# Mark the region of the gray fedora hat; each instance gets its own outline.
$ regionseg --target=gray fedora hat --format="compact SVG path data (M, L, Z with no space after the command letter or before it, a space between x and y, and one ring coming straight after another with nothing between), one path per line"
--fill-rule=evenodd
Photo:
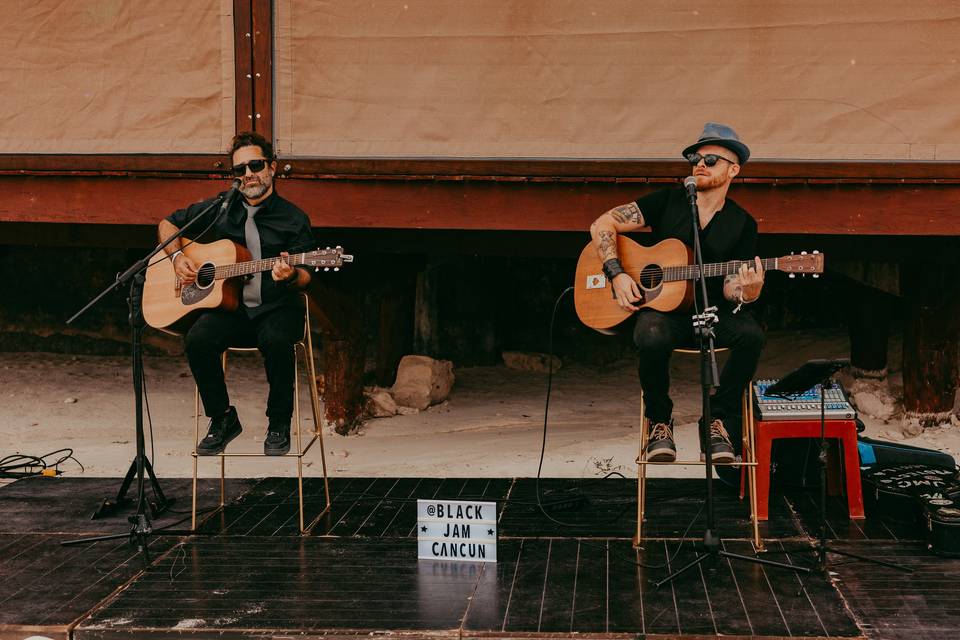
M741 142L739 137L731 127L719 123L707 122L701 135L697 142L685 148L682 153L684 158L704 145L712 144L724 147L734 152L737 156L741 165L746 163L750 155L750 149Z

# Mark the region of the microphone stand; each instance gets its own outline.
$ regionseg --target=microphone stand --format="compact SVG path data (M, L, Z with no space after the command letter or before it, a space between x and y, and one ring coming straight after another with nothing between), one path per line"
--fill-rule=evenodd
M115 500L105 499L93 516L94 519L111 513L126 501L125 495L135 474L137 478L137 512L128 518L132 528L129 532L84 538L62 542L63 546L129 537L131 546L135 545L142 554L145 568L149 565L150 559L146 538L152 531L152 527L145 494L145 473L149 474L157 502L149 505L154 518L166 510L175 499L165 497L155 475L150 461L146 458L143 422L143 366L141 337L145 324L142 311L142 297L145 278L144 272L151 265L151 259L219 204L221 209L211 226L229 209L237 192L239 181L235 181L234 186L226 195L210 204L174 234L155 247L148 255L132 264L127 270L117 276L116 280L66 321L71 324L108 294L123 285L129 283L130 291L128 299L128 319L131 329L131 343L132 375L135 399L136 455L125 477Z
M656 588L673 581L682 574L707 560L713 568L721 557L788 569L808 574L810 569L789 564L729 552L721 549L721 540L715 529L715 511L713 495L713 466L710 448L710 426L712 419L710 393L720 385L714 342L714 325L718 323L717 307L709 305L700 238L700 225L694 177L684 181L692 214L692 228L694 257L704 312L692 316L694 333L699 339L701 370L702 420L699 426L700 440L705 450L706 504L707 520L702 545L704 551L687 564L655 583Z

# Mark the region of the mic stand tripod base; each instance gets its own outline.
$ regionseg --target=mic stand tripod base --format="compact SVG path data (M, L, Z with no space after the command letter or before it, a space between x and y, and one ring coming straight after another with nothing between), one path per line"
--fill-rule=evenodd
M811 569L786 563L728 552L719 548L720 540L711 530L707 530L704 535L704 542L705 552L699 555L687 564L660 580L654 583L655 588L659 589L663 585L673 581L682 574L706 561L710 561L710 567L714 567L720 558L726 558L745 561L763 565L788 569L801 573L810 573Z
M135 457L131 464L119 489L115 499L105 498L100 505L92 515L91 520L113 516L119 510L132 501L125 496L136 475L138 459ZM165 496L148 458L143 458L144 471L149 477L155 500L147 502L151 516L155 518L164 512L175 502L175 498L169 498Z
M820 571L826 571L827 567L826 553L831 553L892 568L906 572L912 573L914 569L893 563L880 560L837 549L828 545L820 545L819 541L815 541L813 547L817 552L817 569Z
M766 389L765 394L791 399L819 385L820 397L820 419L819 452L818 456L820 479L819 512L819 530L817 539L813 541L812 547L816 554L816 569L823 574L827 572L827 556L828 552L908 572L914 571L907 567L832 548L827 544L826 521L827 450L826 435L826 390L833 387L832 377L837 371L850 364L849 359L818 359L810 360L797 369L784 376L775 384ZM804 587L801 581L801 592Z

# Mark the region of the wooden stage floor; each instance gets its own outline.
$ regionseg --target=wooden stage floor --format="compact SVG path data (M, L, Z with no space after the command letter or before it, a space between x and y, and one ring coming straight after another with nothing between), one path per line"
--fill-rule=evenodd
M801 581L793 571L722 559L714 567L701 566L658 590L651 583L692 558L703 528L702 480L651 480L646 544L639 550L632 547L636 483L625 479L541 481L545 501L576 497L580 507L544 515L536 505L537 482L525 479L332 478L333 509L306 538L296 534L296 479L232 480L228 489L233 500L225 511L211 516L196 536L166 530L185 514L168 512L154 522L149 562L123 539L62 547L59 542L85 536L130 531L125 515L92 522L89 517L101 499L115 493L119 479L35 478L0 487L0 639L34 636L77 639L148 638L336 638L393 635L405 638L702 638L709 637L930 639L960 636L960 599L956 598L960 562L928 553L917 528L872 521L847 521L843 503L830 501L829 532L837 548L908 565L912 574L831 555L829 575L814 573ZM416 498L469 499L498 502L498 564L417 561L416 555ZM768 559L811 565L810 543L816 520L815 493L796 490L771 497L770 520L763 527ZM752 556L746 507L731 490L717 486L717 518L724 549ZM166 494L177 497L176 510L189 508L189 480L160 481ZM308 509L321 507L322 482L307 480ZM201 506L214 505L214 483L203 483Z

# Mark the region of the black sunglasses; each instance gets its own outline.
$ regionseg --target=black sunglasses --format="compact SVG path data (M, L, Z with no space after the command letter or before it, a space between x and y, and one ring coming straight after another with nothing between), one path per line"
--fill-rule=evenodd
M238 177L244 176L248 167L252 173L257 173L263 170L267 164L267 160L263 159L256 159L248 162L249 163L234 165L232 168L232 172L233 176Z
M711 167L715 166L719 160L724 160L732 164L736 164L737 162L717 154L708 154L702 155L698 153L692 153L686 156L687 159L691 165L697 165L702 159L707 167Z

